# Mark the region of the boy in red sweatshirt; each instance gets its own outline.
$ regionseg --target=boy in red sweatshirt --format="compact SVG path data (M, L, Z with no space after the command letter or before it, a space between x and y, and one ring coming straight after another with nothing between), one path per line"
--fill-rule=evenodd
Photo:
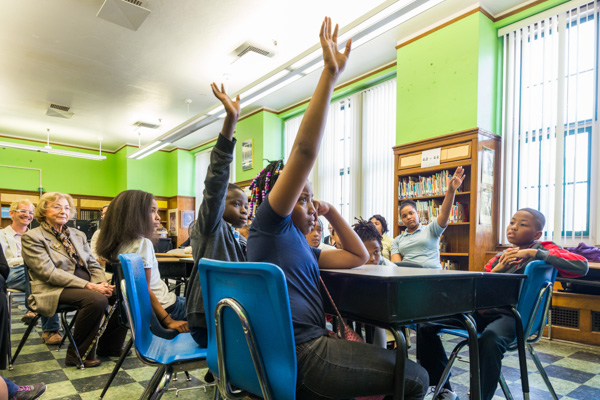
M535 260L543 260L557 268L559 276L571 278L587 275L588 263L584 257L571 253L550 241L539 242L545 223L545 216L538 211L530 208L522 208L514 214L507 229L507 239L514 246L499 253L486 264L485 271L495 273L523 273L527 264ZM494 396L500 375L502 359L507 347L516 337L514 316L505 309L479 310L473 314L480 337L478 341L480 361L482 399L489 400ZM455 321L444 321L437 324L423 324L419 330L418 344L421 349L421 365L429 372L430 384L436 385L448 361L438 333L442 324L456 326ZM458 399L452 389L448 379L437 399Z

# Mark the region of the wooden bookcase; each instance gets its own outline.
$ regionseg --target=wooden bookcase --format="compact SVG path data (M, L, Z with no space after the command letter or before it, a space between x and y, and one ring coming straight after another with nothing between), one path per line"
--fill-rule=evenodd
M447 169L452 175L457 167L461 166L465 169L466 177L455 198L455 205L458 201L464 206L467 222L450 223L443 234L446 239L446 250L441 253L441 261L450 260L456 264L460 270L483 271L487 251L494 250L498 243L497 231L499 187L498 182L500 163L500 136L476 128L397 146L393 148L395 160L394 187L395 201L394 224L394 237L398 236L404 228L399 217L398 208L403 199L399 195L399 184L405 178L417 179L422 176L427 177ZM481 223L480 217L482 178L481 173L482 151L493 150L494 168L491 203L491 223ZM423 151L440 148L440 165L421 169L421 156ZM414 201L432 201L441 205L445 194L409 198Z

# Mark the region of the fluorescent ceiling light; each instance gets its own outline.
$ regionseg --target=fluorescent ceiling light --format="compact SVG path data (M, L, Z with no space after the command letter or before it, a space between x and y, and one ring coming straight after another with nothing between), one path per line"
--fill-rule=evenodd
M221 103L221 105L213 109L206 114L210 115L214 115L222 111L224 111L224 107Z
M65 150L54 149L49 146L40 147L36 146L29 145L10 142L0 142L0 147L14 148L23 150L34 151L43 153L66 156L94 160L106 160L106 156L102 156L101 153L97 155L95 154L84 153Z
M155 148L163 143L163 142L157 140L151 144L146 146L139 149L133 153L127 156L127 158L132 158L137 159L138 156Z
M240 94L240 98L246 98L252 94L260 90L290 73L290 70L284 69L255 85L249 89L244 92Z
M240 107L242 108L247 106L272 93L279 90L284 87L299 79L304 76L300 74L292 76L288 79L287 79L275 86L265 91L260 93L254 97L251 98L246 101L241 101Z
M168 146L172 143L169 142L157 142L161 144L149 150L145 150L135 157L127 157L130 158L134 158L138 160L142 159L150 154L160 150L167 146ZM133 156L133 152L131 156Z

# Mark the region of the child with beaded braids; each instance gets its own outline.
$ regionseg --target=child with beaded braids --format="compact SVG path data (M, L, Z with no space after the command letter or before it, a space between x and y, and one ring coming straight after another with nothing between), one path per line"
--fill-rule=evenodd
M194 265L203 257L226 261L245 261L245 255L234 233L234 228L239 228L245 225L247 221L247 196L240 187L229 183L230 167L233 157L236 140L233 136L235 127L240 111L239 95L234 101L226 94L223 86L219 89L214 82L211 86L214 94L223 104L227 114L220 134L210 156L210 162L204 182L205 186L203 194L203 199L199 207L197 218L190 227L190 234ZM201 290L197 268L193 268L186 290L187 308L187 315L190 331L195 341L202 347L207 347L207 328Z
M248 242L248 261L278 264L286 276L297 356L297 375L296 398L312 400L350 398L361 396L393 394L395 352L367 344L333 338L328 335L319 284L319 268L351 268L364 264L369 257L361 240L335 209L327 203L314 201L312 189L307 179L317 157L325 125L328 106L337 79L344 69L350 51L351 41L347 43L343 52L338 51L337 38L338 26L332 31L331 20L326 17L321 27L320 40L323 52L324 68L295 139L286 167L279 161L271 162L255 179L252 185L252 211L255 215L251 227ZM319 214L323 216L332 224L344 245L344 249L320 250L309 246L304 235L312 229ZM407 359L405 377L405 399L423 399L428 381L427 371Z

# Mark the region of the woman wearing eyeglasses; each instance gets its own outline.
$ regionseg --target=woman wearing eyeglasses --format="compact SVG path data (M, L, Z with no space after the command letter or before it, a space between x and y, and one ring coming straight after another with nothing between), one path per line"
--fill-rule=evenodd
M44 316L54 315L59 304L75 305L79 308L75 323L73 335L79 354L83 357L93 341L109 303L114 301L114 287L106 281L104 270L92 255L84 233L66 225L76 212L71 195L51 191L42 196L34 212L34 216L41 225L22 236L22 256L29 269L31 280L31 294L28 300L32 309ZM127 330L118 325L116 312L109 322L105 331L98 344L98 356L119 356ZM78 359L72 342L67 351L65 362L67 366L78 365ZM96 350L94 345L84 362L85 367L96 367L102 362L96 358Z
M26 199L22 199L14 202L10 205L9 214L13 223L0 231L0 243L4 251L10 270L6 283L7 288L19 290L25 293L26 289L26 282L24 272L23 259L21 256L21 238L29 229L29 225L33 219L34 210L34 206L30 200ZM58 317L56 314L49 318L42 316L42 330L43 328L42 342L51 345L57 345L61 343L62 337L59 332L60 327ZM27 324L36 316L33 312L28 311L21 320Z

